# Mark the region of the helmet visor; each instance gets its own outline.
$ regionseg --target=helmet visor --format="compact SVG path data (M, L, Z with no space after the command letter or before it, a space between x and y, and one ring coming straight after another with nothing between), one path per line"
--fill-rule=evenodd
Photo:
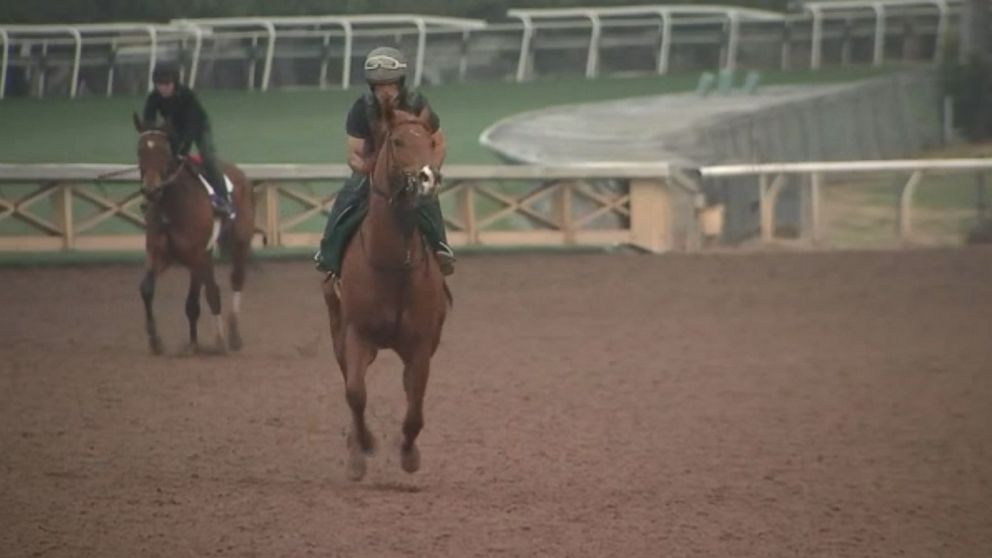
M392 70L405 69L407 68L407 64L398 60L392 56L386 55L376 55L366 59L364 66L365 70L370 71L379 69Z

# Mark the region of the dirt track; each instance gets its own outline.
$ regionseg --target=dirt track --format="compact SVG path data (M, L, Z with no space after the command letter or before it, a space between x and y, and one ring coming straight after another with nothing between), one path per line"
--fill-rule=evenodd
M989 557L992 544L992 251L973 250L890 253L673 256L509 256L464 259L452 283L457 302L429 384L421 473L403 474L394 448L404 404L396 360L390 354L376 361L370 379L371 424L381 444L365 482L345 480L343 435L348 418L339 374L331 359L324 312L313 273L305 263L265 263L250 276L244 304L245 351L231 357L151 357L146 350L135 267L0 271L0 556L198 556L640 556L767 557L918 556ZM177 352L185 335L182 302L186 279L173 270L162 283L157 301L161 330L170 352Z

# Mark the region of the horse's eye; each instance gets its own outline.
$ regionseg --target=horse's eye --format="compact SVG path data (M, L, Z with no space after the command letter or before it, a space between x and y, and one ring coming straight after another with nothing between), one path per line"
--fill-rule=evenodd
M403 141L399 138L394 138L393 141L393 145L398 148L400 148L404 146Z

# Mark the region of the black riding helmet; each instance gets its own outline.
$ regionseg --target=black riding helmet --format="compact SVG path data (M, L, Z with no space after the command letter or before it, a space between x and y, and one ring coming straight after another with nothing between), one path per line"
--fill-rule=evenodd
M179 69L176 64L169 62L157 64L153 70L152 79L153 83L172 83L178 85L179 81Z

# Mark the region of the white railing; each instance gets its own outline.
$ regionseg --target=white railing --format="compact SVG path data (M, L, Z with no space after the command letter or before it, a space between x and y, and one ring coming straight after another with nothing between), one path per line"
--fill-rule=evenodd
M549 10L511 10L508 15L520 21L511 24L423 15L376 15L179 19L164 25L144 23L47 25L43 26L0 25L0 100L7 93L9 67L40 68L36 88L38 97L45 94L46 67L59 66L67 71L70 98L78 94L81 66L107 69L107 94L113 93L113 76L120 45L127 44L128 63L145 60L149 77L157 59L182 56L189 83L195 84L206 61L237 59L247 64L248 88L269 89L276 58L318 59L320 76L312 82L326 87L330 63L341 61L340 88L351 86L353 59L364 54L356 49L355 39L381 36L385 42L412 38L412 83L419 85L434 57L451 61L459 79L464 79L471 69L499 80L506 74L499 56L516 56L515 71L508 70L519 82L534 76L534 53L539 50L585 50L585 75L591 78L602 74L603 53L614 47L644 47L644 56L658 75L670 72L676 47L706 45L719 49L720 64L728 70L744 64L740 58L745 47L778 43L778 62L760 66L786 69L794 66L794 49L801 57L809 50L809 67L816 69L823 65L825 42L841 43L841 63L850 63L853 40L869 37L873 43L871 64L884 63L887 40L899 34L905 44L910 42L909 29L893 28L890 18L913 18L915 42L924 37L933 44L914 59L939 62L960 10L961 0L844 0L806 3L802 12L787 14L729 6L670 5ZM567 36L544 36L545 32L574 30ZM84 48L98 50L100 56L83 56ZM635 27L643 29L641 37L626 31ZM255 80L256 65L261 62L261 79ZM214 48L203 48L208 40Z
M760 237L763 242L774 242L776 225L775 220L777 199L786 183L786 177L797 176L807 178L809 220L805 238L815 244L821 244L825 237L823 214L823 190L828 179L856 175L902 175L908 178L899 182L898 194L895 198L898 239L904 242L912 240L914 197L918 188L927 176L964 173L980 175L992 171L992 159L937 159L931 160L888 160L833 162L811 162L723 165L700 168L702 178L724 178L757 177L759 193Z

